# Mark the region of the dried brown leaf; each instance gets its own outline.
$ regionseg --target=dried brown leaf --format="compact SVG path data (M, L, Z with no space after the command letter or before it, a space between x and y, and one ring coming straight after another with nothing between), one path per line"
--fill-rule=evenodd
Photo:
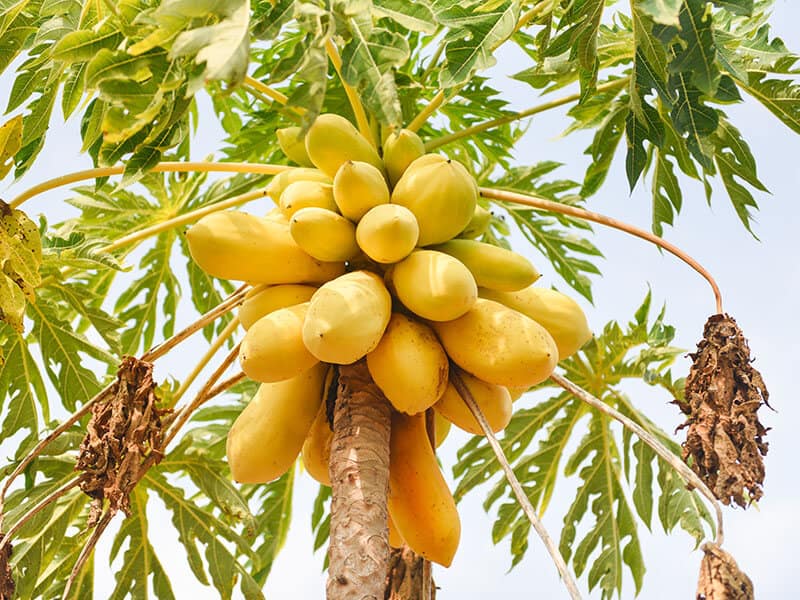
M93 499L88 525L93 527L100 518L104 501L108 500L108 509L112 515L121 510L126 514L130 514L130 503L129 496L133 488L151 465L160 461L163 456L160 449L163 439L163 428L162 417L172 410L159 408L153 378L153 364L130 357L125 357L118 371L117 380L105 401L95 403L85 437L81 444L76 470L81 471L79 487Z
M754 600L754 590L750 578L740 570L734 558L714 543L706 543L702 547L705 554L701 562L696 600Z
M10 562L13 550L10 542L3 546L0 552L0 600L10 600L14 597L14 593L16 588L11 569ZM2 542L5 536L3 533L0 533L0 542Z
M734 319L726 315L717 314L709 318L704 329L704 338L699 342L696 353L690 354L693 363L686 381L684 399L676 402L688 418L680 428L688 428L686 440L683 444L683 457L719 500L727 505L733 502L743 507L761 498L765 471L762 457L767 454L768 444L763 440L768 430L758 420L757 411L764 404L768 404L768 392L760 373L752 367L748 344Z

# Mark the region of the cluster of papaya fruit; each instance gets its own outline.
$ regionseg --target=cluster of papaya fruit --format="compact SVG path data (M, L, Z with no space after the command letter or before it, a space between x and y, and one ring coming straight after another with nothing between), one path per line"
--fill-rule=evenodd
M450 380L455 369L496 433L509 424L513 399L549 377L559 359L572 354L592 335L578 303L556 291L531 286L540 275L527 259L509 250L475 240L486 231L491 214L478 204L479 187L462 164L425 151L419 136L404 129L384 140L382 156L345 118L327 113L317 118L303 138L296 127L280 131L278 140L288 157L300 165L274 177L266 191L278 206L263 217L236 211L214 213L201 219L186 233L193 260L210 275L253 283L238 315L246 331L239 352L244 374L262 383L256 395L233 424L227 440L227 456L235 480L248 483L269 482L286 472L301 453L306 470L322 484L330 485L328 465L332 435L324 402L335 380L335 365L351 364L365 357L370 375L393 407L390 456L389 527L392 545L408 544L418 554L443 565L451 564L461 533L456 505L439 468L426 424L426 410L434 408L436 443L442 442L452 424L479 436L481 428Z

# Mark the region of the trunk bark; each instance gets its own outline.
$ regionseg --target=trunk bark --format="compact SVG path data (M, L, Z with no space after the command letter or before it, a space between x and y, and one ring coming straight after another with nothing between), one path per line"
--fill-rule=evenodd
M339 385L333 420L333 437L330 460L332 495L329 558L329 575L326 589L328 600L384 600L390 550L388 542L387 509L390 421L390 405L369 374L364 360L339 368Z
M413 552L407 545L400 548L395 548L391 550L389 569L387 577L384 600L435 600L435 588L430 576L430 564L421 557Z

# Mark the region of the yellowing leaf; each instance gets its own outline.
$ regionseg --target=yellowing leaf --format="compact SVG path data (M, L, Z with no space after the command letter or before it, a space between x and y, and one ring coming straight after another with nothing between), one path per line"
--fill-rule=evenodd
M22 143L22 126L23 120L20 114L0 126L0 179L2 179L9 173L13 166L13 157L20 150Z
M22 332L22 319L26 300L34 301L34 290L41 282L39 271L42 260L42 252L40 235L37 226L21 210L13 209L0 199L0 320L8 323L18 331Z

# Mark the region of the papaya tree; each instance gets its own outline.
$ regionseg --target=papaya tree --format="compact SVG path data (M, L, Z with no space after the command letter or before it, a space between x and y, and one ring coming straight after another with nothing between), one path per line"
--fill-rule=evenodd
M770 29L771 0L539 0L424 0L121 0L6 0L0 4L0 68L7 113L0 125L0 177L11 181L0 204L0 389L3 395L0 440L7 456L0 495L0 598L184 598L163 542L177 537L187 572L214 597L260 598L291 525L311 527L315 550L326 546L327 598L428 599L449 594L434 582L443 569L456 569L461 532L471 525L458 504L481 493L495 524L486 535L509 544L513 568L535 547L544 546L568 598L630 596L645 586L645 556L638 532L658 521L665 533L683 529L699 563L698 598L752 598L757 587L724 548L723 505L750 506L763 496L767 431L757 412L770 399L743 332L728 313L700 242L689 251L663 238L696 187L732 212L750 236L759 195L767 191L737 120L736 103L759 103L792 132L800 133L797 57ZM685 351L674 344L676 328L649 291L635 309L600 326L587 318L601 274L625 282L625 269L601 263L598 229L618 230L656 248L706 280L708 318L686 373L676 370ZM532 122L556 114L568 138L590 139L579 169L551 160L531 161L519 148L544 139ZM620 176L646 203L648 228L600 212L603 189ZM630 381L675 406L670 432L628 395ZM87 168L72 171L47 154L62 128L72 134ZM310 515L293 512L294 495L311 477L318 489ZM562 507L560 532L545 528L542 515ZM110 588L97 588L108 562L114 574Z

